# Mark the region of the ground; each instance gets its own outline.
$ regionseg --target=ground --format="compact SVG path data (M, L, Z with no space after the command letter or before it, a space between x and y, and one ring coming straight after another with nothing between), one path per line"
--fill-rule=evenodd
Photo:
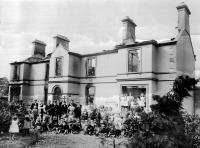
M35 136L24 136L26 137L19 135L17 135L15 140L13 141L9 139L9 134L2 134L4 135L0 135L0 148L24 148L30 145L35 144L33 143L37 141L35 140L37 140Z
M24 137L20 135L16 135L16 140L13 141L9 140L9 136L8 134L0 136L0 148L114 148L113 146L115 145L115 148L121 148L125 148L124 143L125 139L123 138L115 138L113 143L113 138L102 138L92 135L94 136L79 134L66 134L68 135L60 134L56 134L52 132L48 132L46 133L42 133L39 137L39 139L35 139L37 138L33 136L28 136Z
M34 145L30 148L113 148L113 139L109 138L101 138L94 136L79 134L67 134L67 135L50 133L45 133L41 135L41 140L40 140ZM123 140L121 139L115 139L116 147L116 148L118 147L119 148L119 143L122 143ZM124 146L120 146L120 148L124 148Z

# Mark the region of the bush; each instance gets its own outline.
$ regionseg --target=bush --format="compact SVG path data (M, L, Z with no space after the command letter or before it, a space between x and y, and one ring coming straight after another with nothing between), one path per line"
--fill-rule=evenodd
M5 100L1 100L0 98L0 107L1 105L0 112L0 132L8 132L11 122L11 119L12 115L16 114L19 118L21 127L23 125L23 121L26 113L27 113L27 111L23 103L21 102L13 102L10 104Z
M9 103L8 105L7 101L3 100L0 99L0 107L1 105L0 112L0 132L7 132L9 128L11 120L11 115L9 111Z
M185 129L184 127L185 133L188 137L189 139L190 137L190 143L192 148L200 148L200 117L198 115L194 115L184 114L183 117L184 117Z
M144 112L140 113L140 121L133 118L129 119L125 121L125 127L124 131L126 136L130 138L130 146L133 148L190 148L192 143L190 138L187 132L185 132L185 127L184 123L185 118L183 118L181 108L182 110L182 105L183 99L189 95L188 91L192 89L197 82L195 79L189 77L184 75L185 76L180 76L175 79L174 84L172 90L167 93L166 95L162 96L154 96L153 99L158 103L151 106L152 112L148 113Z

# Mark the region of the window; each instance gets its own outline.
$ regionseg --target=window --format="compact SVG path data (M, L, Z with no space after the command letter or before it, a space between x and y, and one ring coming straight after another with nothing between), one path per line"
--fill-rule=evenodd
M140 70L140 57L141 53L140 55L140 50L130 50L128 53L128 72L139 72Z
M13 78L15 80L19 80L20 76L20 65L14 65Z
M88 105L89 104L93 104L94 103L95 93L95 86L86 86L86 104Z
M59 58L56 58L55 73L56 76L61 76L62 74L62 64L63 60L62 62L62 57L57 57Z
M88 58L87 61L87 76L95 76L96 62L96 58Z
M49 76L49 64L46 64L46 71L45 76L45 80L48 80Z

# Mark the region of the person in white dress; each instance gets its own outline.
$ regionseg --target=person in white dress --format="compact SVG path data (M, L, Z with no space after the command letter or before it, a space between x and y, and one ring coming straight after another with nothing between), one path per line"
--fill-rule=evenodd
M17 116L15 114L12 118L11 123L9 130L11 140L14 140L15 136L15 134L19 133L19 120Z

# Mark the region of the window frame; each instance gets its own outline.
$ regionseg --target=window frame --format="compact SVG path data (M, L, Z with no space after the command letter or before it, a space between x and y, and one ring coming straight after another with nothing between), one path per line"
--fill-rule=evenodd
M142 49L140 48L131 48L133 49L128 49L127 54L127 73L141 73L142 71ZM131 51L135 51L136 49L137 53L139 51L140 52L138 56L139 56L139 70L137 71L129 71L129 54Z
M55 77L61 77L63 74L63 56L58 56L60 57L56 57L55 60ZM61 59L62 61L61 66L61 70L60 75L57 75L57 59Z
M16 80L20 80L20 65L14 65L13 72L13 78L11 79Z
M91 57L87 57L86 60L86 76L89 77L95 77L96 75L97 61L97 57L95 56ZM88 65L90 59L92 63L93 58L94 60L95 58L95 65L94 69L95 67L94 71L94 75L89 75L89 65L88 67L89 63Z

